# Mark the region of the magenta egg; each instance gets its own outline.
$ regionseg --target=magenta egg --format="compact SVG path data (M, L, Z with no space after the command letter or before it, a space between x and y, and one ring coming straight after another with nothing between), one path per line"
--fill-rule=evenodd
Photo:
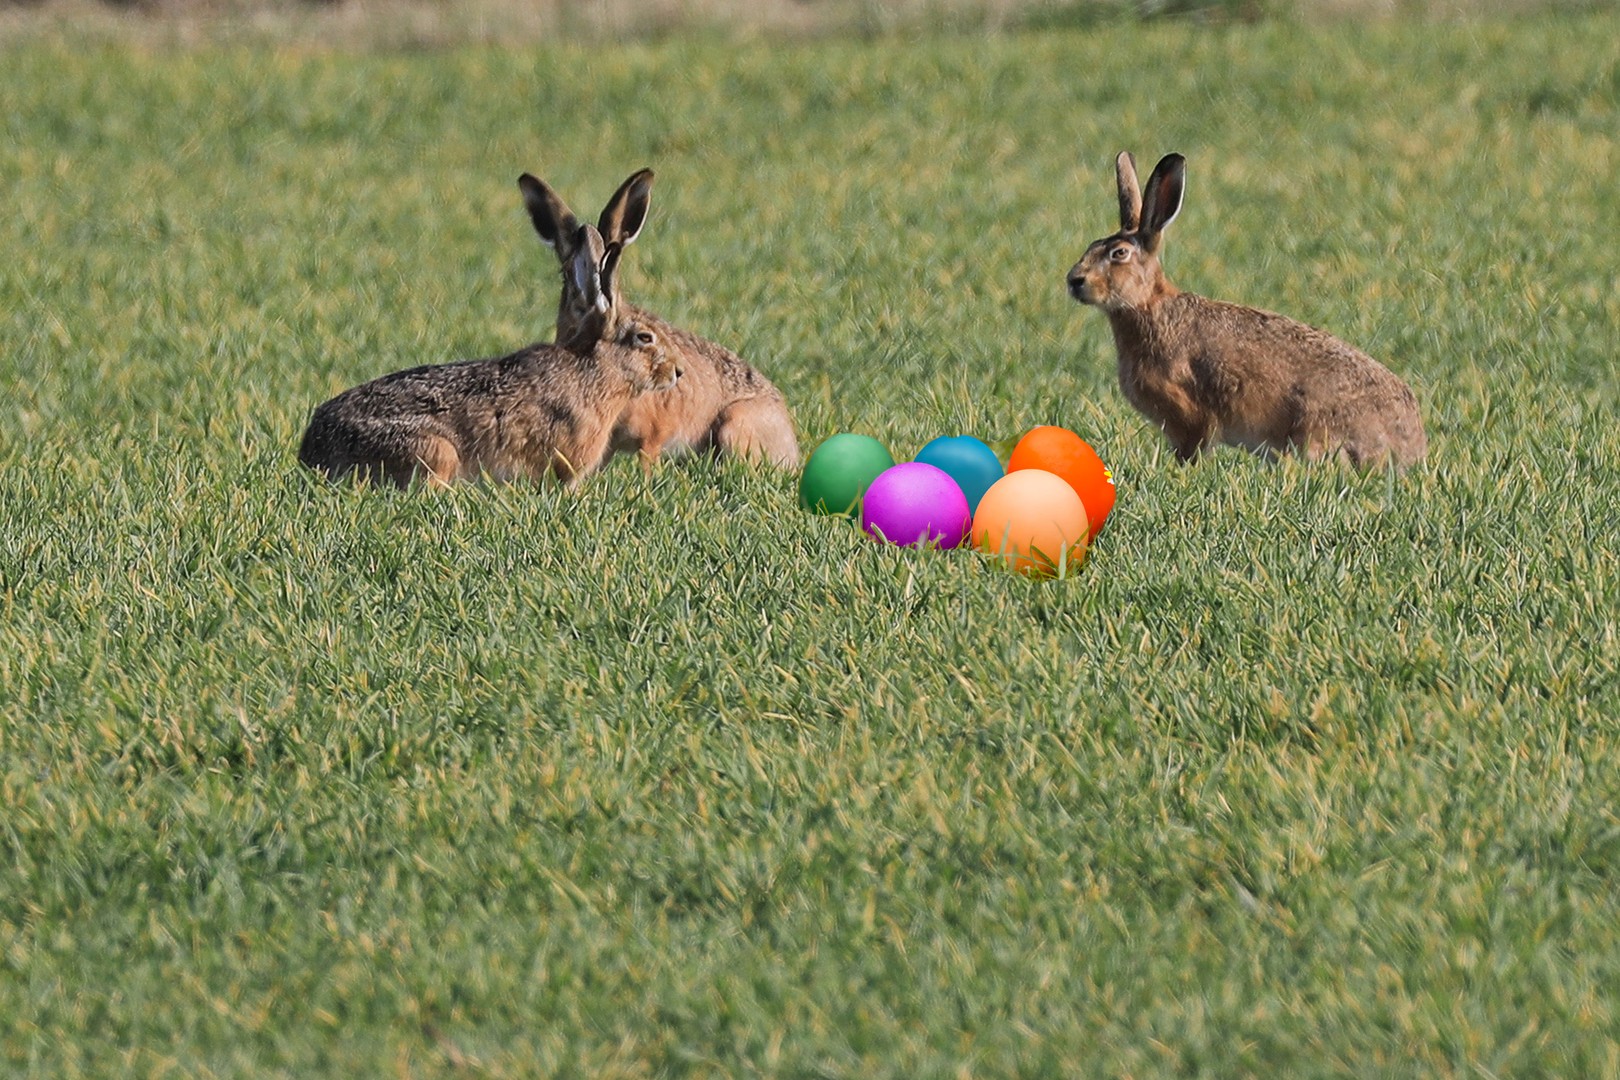
M971 526L971 513L965 494L955 480L940 468L925 463L909 462L895 465L879 474L866 490L861 511L861 524L868 533L881 540L901 546L912 546L933 543L942 548L954 548L964 541Z

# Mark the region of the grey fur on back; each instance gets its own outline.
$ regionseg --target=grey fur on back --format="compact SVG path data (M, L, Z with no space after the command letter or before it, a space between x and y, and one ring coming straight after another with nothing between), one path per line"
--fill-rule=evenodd
M600 468L610 456L613 430L632 401L644 394L666 392L679 381L681 370L655 330L631 321L620 321L613 337L579 350L539 343L498 358L417 367L388 374L340 393L315 409L300 446L300 462L333 478L358 475L403 486L419 479L438 485L476 478L541 480L547 473L571 485Z

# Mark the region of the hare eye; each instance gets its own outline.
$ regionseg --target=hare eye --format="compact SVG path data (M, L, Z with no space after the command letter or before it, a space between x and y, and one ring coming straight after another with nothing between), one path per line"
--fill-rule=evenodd
M1130 255L1130 248L1127 246L1121 246L1112 250L1109 257L1116 262L1122 262L1127 260Z
M636 334L636 339L637 343L643 346L651 346L655 340L653 333L641 331Z

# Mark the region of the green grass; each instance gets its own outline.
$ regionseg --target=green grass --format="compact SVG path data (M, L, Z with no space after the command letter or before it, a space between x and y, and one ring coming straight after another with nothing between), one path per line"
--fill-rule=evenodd
M371 52L219 45L188 51L35 36L0 47L0 391L0 1072L38 1076L307 1076L1612 1075L1620 1070L1620 542L1620 303L1614 287L1620 20L1610 17L1514 24L1103 28L1042 35L736 46L676 39L633 47ZM1002 439L1043 421L1075 427L1101 448L1119 480L1120 504L1078 580L1031 584L959 555L897 552L795 508L793 478L692 461L644 476L623 460L580 492L470 487L439 496L326 487L298 469L293 450L312 406L342 387L404 365L495 353L549 333L557 271L523 218L514 178L534 170L589 213L637 166L657 168L653 216L625 271L633 297L741 350L784 388L808 446L838 429L878 433L901 455L946 432ZM1432 435L1430 460L1402 477L1263 463L1229 450L1186 469L1119 394L1105 321L1065 298L1064 272L1114 217L1110 159L1118 148L1189 155L1189 198L1165 254L1182 287L1283 310L1352 339L1414 382Z

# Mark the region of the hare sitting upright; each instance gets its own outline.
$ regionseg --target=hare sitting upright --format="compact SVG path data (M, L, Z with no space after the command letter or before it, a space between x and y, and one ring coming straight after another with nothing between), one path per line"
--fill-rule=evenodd
M682 372L655 330L621 319L612 336L576 350L554 345L533 345L505 357L419 367L390 374L346 391L317 407L301 442L300 462L335 479L354 473L405 487L418 477L435 486L486 476L496 480L542 479L548 471L571 487L606 462L613 431L632 401L648 391L669 392ZM605 246L595 227L584 225L571 242L576 291L591 304L607 306L596 277Z
M540 239L553 249L564 269L555 340L574 349L614 333L616 320L627 319L653 330L679 359L684 375L679 385L669 392L634 401L612 437L614 451L639 451L644 465L649 467L662 453L698 450L750 460L762 460L783 469L795 468L800 457L794 426L782 395L769 380L731 351L623 301L616 272L622 251L638 237L649 209L653 171L644 168L629 177L608 202L597 223L607 247L596 263L607 305L602 307L578 289L579 275L567 271L580 254L573 242L578 228L574 214L557 194L542 181L525 172L518 180L525 204Z
M1116 158L1120 231L1091 244L1066 279L1074 299L1103 309L1114 332L1121 389L1134 407L1163 428L1180 460L1189 461L1218 441L1271 455L1297 451L1312 460L1341 455L1357 467L1408 466L1424 457L1427 441L1412 389L1383 365L1329 334L1276 314L1181 292L1165 278L1158 256L1163 231L1181 210L1186 159L1175 153L1160 160L1144 190L1139 190L1133 157L1125 151Z

